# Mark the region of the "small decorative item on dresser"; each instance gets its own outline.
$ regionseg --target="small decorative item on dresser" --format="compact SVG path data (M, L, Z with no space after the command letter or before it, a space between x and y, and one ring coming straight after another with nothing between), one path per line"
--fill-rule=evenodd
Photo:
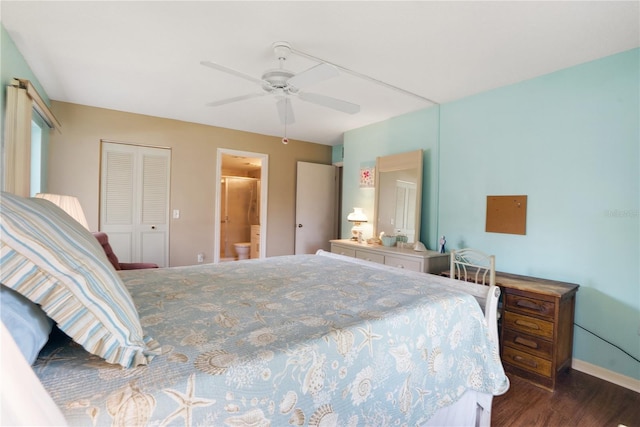
M383 246L391 247L395 245L397 240L396 236L394 236L382 235L381 238Z
M445 247L446 243L446 240L444 235L442 236L441 237L439 243L440 243L439 252L441 253L445 253L446 251Z
M403 248L407 246L408 242L408 237L406 234L400 233L396 235L397 246L401 248Z
M419 252L426 252L427 250L426 246L421 242L419 241L414 244L414 251Z

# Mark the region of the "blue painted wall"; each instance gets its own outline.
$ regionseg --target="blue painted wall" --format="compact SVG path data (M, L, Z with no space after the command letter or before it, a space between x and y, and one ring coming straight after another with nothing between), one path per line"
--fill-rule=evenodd
M353 207L361 207L371 222L374 214L375 188L359 188L359 177L360 167L375 166L376 157L419 149L423 149L423 181L421 239L425 243L437 240L437 187L431 185L438 180L438 164L437 160L439 108L435 107L415 112L345 133L344 138L343 183L343 207L342 222L343 237L349 237L351 226L346 220L346 216ZM373 236L373 226L370 221L366 226L363 234L367 237Z
M446 104L352 131L345 133L343 206L346 211L360 203L373 215L373 196L357 186L358 163L377 156L425 148L427 178L424 183L427 206L423 206L422 241L433 250L437 245L437 235L447 235L447 248L474 247L497 255L497 270L577 283L581 285L577 298L573 357L632 378L640 379L640 363L616 347L640 359L640 118L640 48ZM525 236L485 232L486 195L528 195L527 231Z
M0 22L0 83L2 86L0 109L2 120L4 120L4 113L6 93L6 86L10 83L13 78L24 78L30 80L41 96L47 105L51 105L49 99L45 91L11 38L2 24Z
M22 78L30 80L47 105L50 105L50 101L45 91L11 38L4 27L0 23L0 83L1 87L0 94L0 120L2 124L0 131L0 137L4 151L4 127L6 100L6 88L11 82L13 78ZM42 154L43 164L42 175L46 177L47 171L47 166L49 135L49 132L44 132L43 137ZM42 179L41 191L47 191L46 180ZM0 181L3 179L0 173ZM39 120L36 116L35 120Z
M333 164L342 162L343 160L343 145L337 145L332 147L332 162Z

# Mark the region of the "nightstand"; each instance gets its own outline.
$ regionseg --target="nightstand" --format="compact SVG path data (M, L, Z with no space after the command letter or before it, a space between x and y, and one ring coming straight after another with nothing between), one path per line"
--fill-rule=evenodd
M570 368L572 359L575 298L579 285L575 284L497 272L496 277L496 284L502 288L503 296L500 345L502 361L506 372L514 374L551 391L554 390L557 377L563 370Z

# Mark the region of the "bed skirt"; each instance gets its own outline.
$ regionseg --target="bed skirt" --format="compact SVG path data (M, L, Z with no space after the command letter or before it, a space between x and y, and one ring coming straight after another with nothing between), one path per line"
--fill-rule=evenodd
M491 423L491 407L493 395L472 390L467 390L458 401L453 404L438 410L422 427L466 426L489 427Z

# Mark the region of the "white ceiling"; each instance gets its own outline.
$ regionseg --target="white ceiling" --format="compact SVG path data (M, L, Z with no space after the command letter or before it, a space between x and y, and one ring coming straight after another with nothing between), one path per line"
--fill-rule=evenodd
M256 84L201 65L199 61L210 60L258 78L263 72L278 65L271 48L272 42L287 41L295 49L441 103L451 101L640 46L639 2L521 1L466 2L458 1L289 2L149 1L69 1L1 1L0 19L51 99L283 137L284 130L276 114L275 97L266 96L218 107L204 106L208 102L260 91ZM292 100L296 122L287 128L287 137L330 145L342 143L342 132L432 105L426 102L342 72L340 76L308 87L307 91L339 98L361 105L361 112L351 116L296 99ZM294 55L287 62L287 68L296 73L309 68L317 63Z

